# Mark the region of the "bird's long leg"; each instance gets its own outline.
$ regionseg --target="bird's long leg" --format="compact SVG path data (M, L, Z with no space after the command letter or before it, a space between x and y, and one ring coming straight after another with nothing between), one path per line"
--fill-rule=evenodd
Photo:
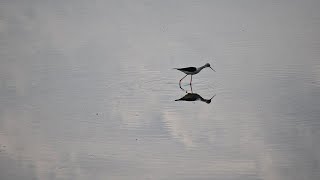
M179 85L181 85L181 81L188 75L186 75L179 81Z
M190 84L191 86L192 80L192 74L191 77Z

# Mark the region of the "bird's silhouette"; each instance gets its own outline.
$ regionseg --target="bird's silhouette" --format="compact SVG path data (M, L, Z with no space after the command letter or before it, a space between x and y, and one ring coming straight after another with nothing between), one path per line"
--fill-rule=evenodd
M207 104L211 103L211 100L216 96L215 94L212 98L208 99L205 99L198 94L196 93L187 93L186 95L179 99L174 100L177 101L196 101L201 100L199 101L206 102Z
M209 65L211 64L207 63L206 64L202 66L197 68L198 67L194 67L178 68L173 68L176 69L186 74L182 79L180 79L179 84L181 87L181 82L187 75L191 75L190 84L192 83L192 75L198 74L201 70L208 67L212 69L214 72L215 70Z

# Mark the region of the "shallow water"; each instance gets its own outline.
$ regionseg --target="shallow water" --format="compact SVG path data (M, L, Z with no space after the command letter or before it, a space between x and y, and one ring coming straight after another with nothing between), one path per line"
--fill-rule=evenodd
M262 179L283 180L320 179L320 11L320 3L316 1L259 2L245 1L229 2L161 1L157 2L143 1L134 3L130 1L55 1L34 1L27 2L3 1L0 5L0 179L163 179ZM210 104L200 101L191 102L175 101L191 91L189 84L190 76L183 80L181 91L178 82L184 75L173 67L202 66L208 61L217 72L205 69L193 77L192 90L207 100L215 95Z

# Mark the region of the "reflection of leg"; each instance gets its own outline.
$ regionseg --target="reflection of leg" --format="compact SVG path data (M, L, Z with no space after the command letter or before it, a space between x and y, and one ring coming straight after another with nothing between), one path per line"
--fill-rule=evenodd
M181 90L186 91L180 86L182 85L179 86Z
M180 86L182 85L178 86L180 87L180 89L187 93L187 91Z
M181 85L180 86L181 82L187 75L185 75L179 82L180 87Z
M191 93L193 93L192 87L192 83L191 85L190 83Z

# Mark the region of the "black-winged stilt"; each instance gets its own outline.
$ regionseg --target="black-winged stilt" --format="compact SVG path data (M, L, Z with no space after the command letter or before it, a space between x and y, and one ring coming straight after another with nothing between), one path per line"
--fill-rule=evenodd
M180 85L182 80L188 75L191 75L190 83L191 85L192 79L192 75L194 75L198 73L203 69L207 67L211 68L214 72L215 70L212 68L211 67L209 63L206 63L206 64L202 66L197 68L198 67L194 67L178 68L174 68L186 74L179 82L179 86Z
M211 101L215 96L215 95L211 98L210 99L206 99L202 98L199 94L195 93L187 93L186 95L179 99L175 100L176 101L195 101L200 100L207 103L207 104L211 103Z

